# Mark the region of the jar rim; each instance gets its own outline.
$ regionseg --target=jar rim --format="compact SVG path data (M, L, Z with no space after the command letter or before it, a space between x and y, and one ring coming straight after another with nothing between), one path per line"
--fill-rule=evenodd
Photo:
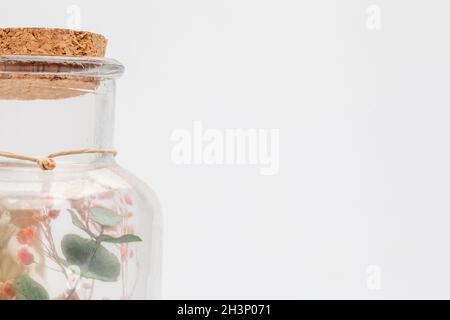
M64 56L36 55L0 55L0 78L2 74L16 74L34 76L77 77L84 77L104 79L114 79L120 77L126 68L118 60L107 58Z

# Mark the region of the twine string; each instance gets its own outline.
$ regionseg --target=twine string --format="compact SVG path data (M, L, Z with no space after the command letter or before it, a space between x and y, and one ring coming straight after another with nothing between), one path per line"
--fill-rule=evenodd
M52 170L56 169L56 163L54 158L72 155L89 154L95 154L93 153L102 154L111 154L114 156L118 155L116 149L102 148L83 148L85 149L80 149L66 150L58 152L52 153L44 157L34 157L11 152L0 151L0 157L26 161L32 162L38 164L39 168L45 171Z

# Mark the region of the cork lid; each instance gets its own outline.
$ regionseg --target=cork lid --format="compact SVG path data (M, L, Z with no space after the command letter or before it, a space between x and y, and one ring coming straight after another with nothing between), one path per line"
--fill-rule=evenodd
M32 100L37 99L57 99L73 97L95 91L99 85L102 78L120 74L123 70L123 66L116 61L104 58L107 44L107 40L104 36L90 32L65 29L39 28L5 28L0 30L0 99Z
M108 40L102 35L90 32L66 29L50 28L5 28L0 30L0 55L43 55L66 56L77 56L104 57Z

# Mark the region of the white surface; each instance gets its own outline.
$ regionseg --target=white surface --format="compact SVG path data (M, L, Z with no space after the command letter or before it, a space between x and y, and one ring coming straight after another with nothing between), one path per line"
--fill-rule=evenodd
M450 209L449 92L450 62L449 29L450 2L446 1L404 0L304 0L223 0L33 1L16 0L3 2L0 16L1 26L64 26L80 21L83 29L104 33L110 40L109 56L121 60L127 67L126 75L118 82L116 146L120 151L119 162L150 184L159 193L165 216L163 298L450 298ZM275 175L261 175L257 165L176 165L171 159L173 131L182 128L190 130L197 119L206 127L221 130L241 128L280 129L279 173ZM73 15L81 8L80 19Z

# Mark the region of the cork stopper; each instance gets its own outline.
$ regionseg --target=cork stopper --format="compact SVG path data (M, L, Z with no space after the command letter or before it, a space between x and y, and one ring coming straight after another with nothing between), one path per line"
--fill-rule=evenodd
M84 31L79 31L66 29L36 28L5 28L0 30L0 55L43 55L66 56L77 56L100 57L104 57L107 43L107 39L102 35Z
M60 75L56 70L72 70L83 69L83 66L62 60L57 65L44 63L32 64L26 61L21 61L20 56L26 55L36 56L81 57L104 58L108 40L104 36L90 32L64 29L42 28L5 28L0 30L0 99L32 100L37 99L59 99L77 96L95 90L99 84L99 80L93 77L81 76ZM18 56L14 63L1 61L1 56Z

